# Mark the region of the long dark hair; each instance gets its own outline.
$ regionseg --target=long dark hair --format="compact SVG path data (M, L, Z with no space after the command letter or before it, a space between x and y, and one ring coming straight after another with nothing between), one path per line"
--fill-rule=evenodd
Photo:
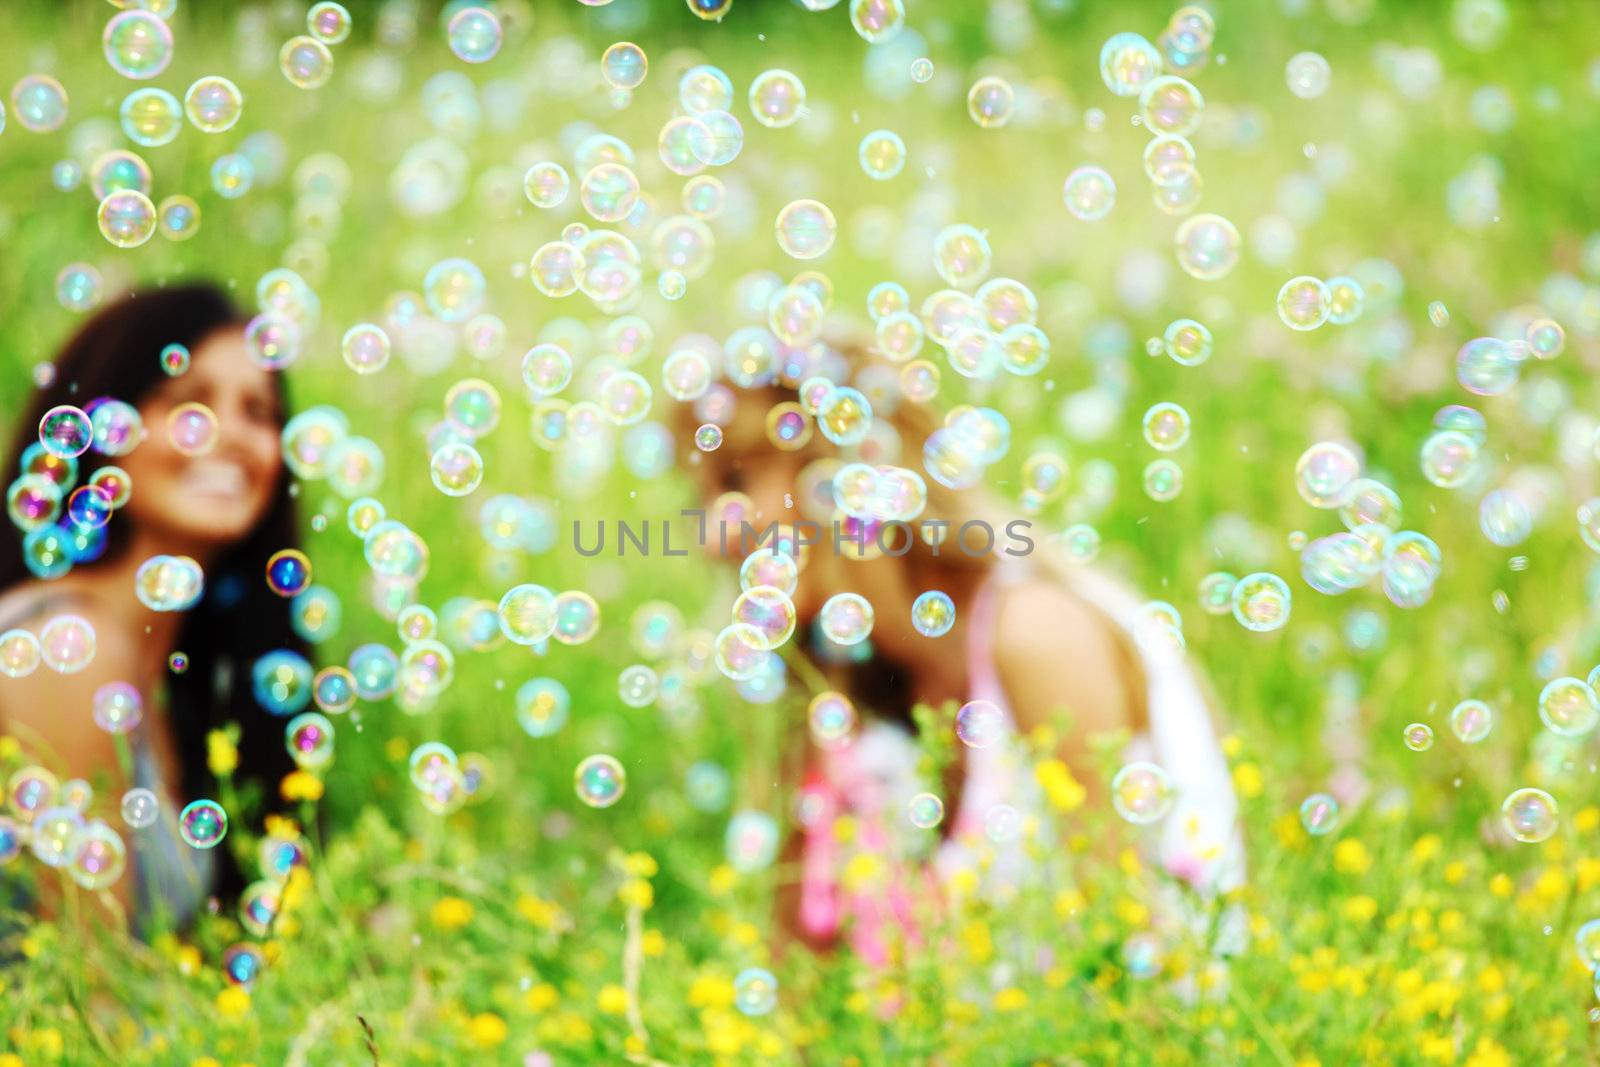
M205 595L181 622L177 646L190 660L186 673L169 675L167 709L181 763L181 787L184 798L215 797L216 783L207 766L208 732L236 722L239 729L239 763L234 780L247 801L252 794L270 805L281 777L295 768L284 747L283 721L267 713L254 698L250 673L257 658L273 649L289 649L306 655L308 646L291 628L288 603L268 589L263 576L270 554L299 542L295 503L286 471L280 475L269 509L254 529L207 568ZM159 360L163 347L177 342L193 351L217 331L243 327L246 318L223 291L207 283L187 283L129 293L99 310L69 339L55 359L53 382L38 391L22 416L5 463L5 482L17 476L23 452L38 440L38 423L47 410L63 403L85 408L95 398L112 397L137 406L167 378ZM24 562L20 531L10 522L0 522L0 593L32 577ZM127 550L127 539L113 517L103 559ZM232 863L222 863L222 892L238 889L242 875ZM80 458L80 482L98 466L91 451ZM288 411L282 376L273 375L281 410Z

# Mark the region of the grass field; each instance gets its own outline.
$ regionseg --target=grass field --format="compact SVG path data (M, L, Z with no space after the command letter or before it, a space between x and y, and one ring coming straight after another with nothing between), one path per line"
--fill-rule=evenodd
M1507 1064L1595 1062L1594 978L1573 949L1576 928L1600 914L1600 808L1593 738L1561 739L1540 724L1539 692L1552 677L1586 677L1600 656L1595 559L1572 516L1596 491L1594 370L1600 354L1598 8L1578 3L1218 2L1211 64L1193 77L1208 105L1194 142L1205 187L1199 208L1236 222L1246 251L1222 282L1183 273L1139 162L1149 134L1099 79L1100 44L1123 29L1157 39L1173 10L1151 3L913 3L901 38L868 49L845 11L741 0L721 23L703 23L673 0L505 5L507 42L492 62L472 67L450 55L435 7L424 4L409 44L379 38L407 5L350 5L355 24L326 87L298 90L276 68L277 47L303 27L304 4L180 6L173 65L152 83L178 94L198 75L226 73L246 94L238 126L139 151L154 173L154 199L185 191L204 212L195 238L119 251L98 235L92 194L53 186L53 163L128 144L115 122L128 83L99 54L109 4L80 1L0 10L0 84L48 71L68 87L72 114L58 133L28 133L10 104L0 147L0 412L25 406L32 372L81 319L54 298L64 264L95 263L108 287L197 275L225 279L246 303L265 270L294 265L321 298L320 323L288 376L296 408L332 404L387 457L380 500L431 545L422 603L497 599L517 581L593 592L603 611L598 638L539 656L511 643L457 652L454 684L416 716L385 700L339 722L338 757L298 813L313 840L249 993L223 980L223 950L245 938L227 907L187 937L143 946L69 924L31 926L0 978L0 1067L42 1064L1042 1063ZM893 967L793 951L773 959L772 868L738 874L724 855L731 811L787 812L775 773L787 722L805 698L798 678L778 704L748 707L720 677L694 689L682 714L624 707L615 694L635 607L662 598L714 632L728 597L699 560L582 559L568 540L571 521L668 516L694 499L685 475L563 478L564 455L532 444L519 355L543 335L605 324L588 298L544 298L524 276L529 255L583 215L576 196L545 212L523 198L522 171L541 157L571 162L585 129L628 141L658 218L674 213L683 181L659 164L654 145L684 69L701 61L727 71L744 134L709 272L668 303L647 269L639 307L657 339L641 370L658 387L651 418L672 424L658 369L675 336L742 326L735 285L750 271L825 271L838 316L862 320L870 286L893 278L919 301L937 288L932 238L952 222L986 230L998 274L1032 287L1054 355L1043 375L976 386L946 372L939 403L981 402L1008 415L1013 443L987 484L1015 501L1023 459L1050 448L1071 459L1070 491L1034 518L1045 529L1092 523L1106 567L1181 610L1189 658L1210 673L1246 825L1251 879L1233 902L1248 914L1248 945L1224 966L1204 938L1161 930L1153 968L1129 965L1155 926L1154 881L1131 850L1098 848L1120 820L1077 799L1037 738L1055 829L1038 837L1041 884L1002 905L962 891ZM1295 462L1308 445L1346 440L1442 552L1442 573L1425 607L1398 609L1375 586L1327 597L1304 583L1296 541L1343 528L1295 492ZM451 255L477 262L509 339L502 356L355 376L339 358L339 337ZM314 481L300 490L316 579L342 600L342 626L318 647L319 666L397 634L371 605L369 572L334 491ZM426 436L452 383L487 378L505 400L477 492L452 500L430 484ZM1566 328L1565 353L1526 365L1506 396L1476 398L1456 384L1456 350L1529 306ZM1282 574L1295 595L1289 625L1263 634L1202 611L1196 585L1214 570ZM425 811L407 779L407 756L431 739L487 759L493 790L448 817ZM1293 275L1380 277L1355 323L1295 333L1274 312L1277 288ZM1417 461L1437 409L1470 403L1488 422L1480 475L1458 490L1430 485ZM1168 399L1192 416L1181 495L1159 504L1142 491L1141 413ZM478 507L495 492L545 498L559 520L556 544L542 554L492 551L479 534ZM392 176L418 143L448 143L465 167L448 208L419 216L398 206ZM774 244L772 216L799 196L826 201L840 221L835 250L799 267ZM752 77L776 66L805 81L808 113L792 128L763 129L743 101ZM1498 829L1501 800L1523 785L1548 789L1562 809L1558 832L1542 844L1513 844ZM518 727L513 693L532 675L560 677L574 697L566 729L537 740ZM1525 542L1498 548L1479 529L1479 500L1510 485L1538 504ZM1063 210L1062 179L1084 162L1105 166L1119 187L1114 211L1090 224ZM629 791L616 807L591 811L573 798L572 767L595 751L624 762ZM636 40L650 56L649 78L622 109L599 81L599 54L615 40ZM1199 368L1145 355L1144 342L1181 316L1207 323L1216 354ZM1016 86L1018 114L1005 129L980 129L966 114L966 88L988 73ZM861 135L884 126L906 140L905 172L877 183L856 164ZM348 195L318 199L297 192L294 168L325 152L349 165ZM779 976L778 1009L757 1017L736 1010L734 976L755 965ZM211 191L212 162L246 148L261 168L254 189L232 201ZM1302 50L1326 56L1333 81L1316 100L1289 94L1283 66ZM1352 798L1332 835L1305 834L1300 801L1332 784ZM700 761L715 761L733 784L726 808L700 811L683 784ZM1470 696L1494 706L1494 732L1472 747L1451 736L1449 710ZM423 84L444 71L473 89L429 108ZM1411 752L1401 733L1413 721L1433 726L1433 747ZM260 822L236 816L232 841L244 848ZM920 54L935 62L925 86L906 73ZM30 762L0 741L0 770Z

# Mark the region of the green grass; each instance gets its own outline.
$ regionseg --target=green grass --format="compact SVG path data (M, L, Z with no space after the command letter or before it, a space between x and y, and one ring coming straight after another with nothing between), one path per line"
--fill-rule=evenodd
M1221 284L1190 280L1171 261L1173 219L1152 209L1138 160L1146 135L1098 81L1099 43L1122 28L1157 36L1170 7L1080 2L1059 15L1034 7L1032 39L1002 55L978 5L912 6L939 72L932 84L884 101L861 80L864 47L845 17L741 0L724 24L704 26L668 0L631 28L614 8L534 4L532 31L480 70L455 62L425 16L393 101L364 102L351 90L356 57L374 51L375 9L360 7L331 85L309 94L285 83L271 61L295 20L238 36L219 6L184 4L173 67L153 83L179 94L194 76L226 72L248 97L238 128L145 151L159 196L188 191L205 210L198 237L121 253L98 237L90 193L54 191L48 170L87 122L109 122L127 90L97 54L105 3L1 13L0 85L45 68L68 84L73 117L60 134L0 133L0 412L26 404L29 372L75 325L52 296L57 269L85 258L115 284L198 274L223 278L245 299L296 238L292 168L314 152L336 152L351 166L355 191L315 240L326 252L320 330L289 378L297 407L334 403L387 454L382 501L433 547L422 602L497 597L516 580L598 591L605 617L597 640L536 659L516 645L458 655L456 681L434 709L412 718L388 701L342 721L309 883L271 944L275 957L246 1006L219 995L221 949L242 937L226 913L197 930L190 974L175 942L140 949L104 934L42 924L27 933L26 962L0 973L0 1044L28 1063L366 1063L365 1019L382 1063L516 1063L536 1048L562 1063L615 1062L632 1053L668 1063L1277 1063L1590 1062L1590 980L1571 953L1572 931L1600 908L1591 741L1553 752L1536 712L1546 677L1587 673L1597 656L1593 561L1571 518L1593 487L1593 288L1559 361L1530 365L1511 396L1475 402L1453 382L1454 351L1507 309L1538 301L1553 272L1581 275L1600 151L1589 67L1600 11L1578 4L1516 5L1500 46L1478 53L1451 37L1451 5L1380 5L1363 20L1277 13L1275 4L1224 6L1216 61L1198 77L1213 122L1195 138L1209 210L1251 227L1283 206L1282 182L1345 152L1349 170L1297 226L1298 250L1276 265L1251 255ZM733 879L720 871L726 815L696 812L681 786L689 764L711 758L733 775L735 808L786 811L775 770L794 701L750 710L720 683L699 690L692 717L626 709L614 697L632 608L664 597L704 624L722 610L699 561L580 560L566 535L572 518L662 516L692 500L686 478L637 482L619 467L578 500L558 490L559 459L530 445L517 359L554 317L604 321L583 297L552 302L511 272L580 209L539 213L520 198L521 166L546 153L571 166L562 128L582 120L632 143L648 190L668 214L682 184L656 166L654 142L681 66L676 50L693 49L733 78L746 150L724 176L748 201L749 222L717 221L717 265L675 305L648 294L640 310L657 328L650 378L673 336L734 329L733 283L748 270L795 271L771 239L770 218L788 198L817 196L840 217L840 245L817 264L836 284L836 308L859 319L871 284L898 277L918 300L937 287L927 249L938 225L966 221L989 231L996 271L1033 287L1056 354L1042 379L1000 381L982 399L1013 418L1013 447L990 484L1014 498L1019 465L1037 447L1064 448L1075 468L1071 493L1036 520L1056 528L1083 517L1103 534L1105 565L1183 611L1189 655L1212 676L1241 787L1251 865L1249 947L1195 995L1204 939L1169 936L1163 977L1139 982L1122 967L1121 945L1149 926L1150 881L1108 861L1109 812L1062 812L1039 892L926 917L930 945L885 971L793 950L773 964L772 871ZM1402 612L1373 589L1328 599L1304 586L1289 535L1338 529L1293 492L1295 457L1324 436L1348 436L1405 503L1405 524L1439 542L1445 570L1429 606ZM402 362L359 380L338 359L338 337L451 254L477 261L512 339L500 360L417 377ZM445 69L532 90L521 115L458 137L474 182L504 167L516 196L502 212L473 190L440 216L406 218L388 196L388 176L407 148L434 131L419 103L422 82ZM1541 469L1554 488L1533 537L1513 551L1493 548L1476 529L1477 490L1438 490L1421 478L1416 455L1438 406L1472 402L1489 420L1490 487ZM496 382L506 402L482 489L447 500L429 485L423 436L451 383L473 374ZM343 598L344 627L318 651L326 663L395 633L368 605L359 543L343 528L344 502L315 482L302 487L317 578ZM1404 293L1350 326L1292 334L1274 316L1273 295L1290 275L1334 276L1376 256L1404 274ZM487 800L443 819L423 811L406 779L405 753L431 738L490 759L496 786ZM1277 571L1294 587L1294 618L1280 634L1257 635L1200 611L1195 584L1215 569ZM562 542L545 556L493 559L477 535L476 506L496 491L558 499ZM1141 493L1139 415L1155 400L1178 400L1194 417L1182 495L1158 505ZM591 85L561 83L548 43L561 38L590 72L606 44L626 36L651 54L650 79L622 112ZM1355 741L1371 795L1329 839L1307 840L1294 818L1301 798L1327 784L1336 740ZM264 129L284 138L286 177L230 203L209 192L210 162ZM1539 783L1562 801L1563 829L1542 847L1484 843L1506 792ZM965 117L966 85L991 70L1046 94L1042 120L984 132ZM788 131L758 127L742 99L751 77L779 65L804 78L813 114ZM537 742L517 728L511 694L539 672L562 678L575 697L567 729ZM1481 155L1503 168L1498 222L1476 231L1451 221L1445 186ZM1059 183L1075 165L1103 164L1120 186L1116 211L1093 226L1064 213ZM1428 99L1404 99L1374 66L1381 41L1434 51L1443 79ZM630 792L616 808L591 812L572 797L572 766L596 750L625 762ZM1210 325L1217 354L1200 369L1144 357L1142 341L1181 315ZM1058 399L1100 380L1115 381L1121 415L1104 440L1077 440ZM884 125L905 137L911 161L897 180L875 184L854 165L859 136ZM753 1021L729 1007L733 975L770 964L783 985L779 1012ZM1138 249L1168 270L1165 294L1138 312L1120 302L1117 269ZM1332 62L1333 89L1315 102L1286 93L1283 62L1309 48ZM628 923L648 929L636 1001L647 1044L603 987L624 983ZM1499 713L1492 737L1470 750L1449 736L1448 709L1473 695ZM1500 84L1516 105L1515 125L1492 135L1471 121L1472 91ZM1084 469L1096 459L1113 465L1118 491L1105 511L1081 516ZM888 256L852 248L854 221L870 207L894 220ZM619 902L626 853L652 856L648 910ZM1403 725L1431 722L1439 742L1421 755L1400 744ZM1346 636L1359 612L1387 630L1366 650ZM444 896L472 905L459 928L436 908ZM1254 531L1249 551L1225 544L1228 521ZM1119 321L1128 339L1108 352L1093 339ZM978 399L947 372L943 400ZM1428 323L1431 300L1449 305L1448 327ZM1104 131L1084 130L1088 107L1107 112ZM252 42L265 48L265 70L240 58Z

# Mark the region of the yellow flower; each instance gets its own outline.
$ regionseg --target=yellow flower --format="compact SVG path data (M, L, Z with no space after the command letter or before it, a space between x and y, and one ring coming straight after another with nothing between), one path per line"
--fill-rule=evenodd
M1065 762L1054 757L1038 761L1035 767L1035 776L1050 803L1059 811L1068 812L1075 810L1082 805L1086 798L1086 790L1073 776Z
M300 827L297 820L275 813L268 813L263 820L263 830L267 836L290 839L297 839L300 835Z
M1511 878L1502 872L1493 876L1489 883L1489 888L1492 894L1501 898L1509 897L1514 889L1514 884Z
M624 857L621 865L625 873L638 878L647 878L654 877L658 872L659 868L657 862L646 852L633 852Z
M1349 898L1344 904L1341 910L1342 916L1348 921L1354 923L1363 923L1371 921L1376 915L1378 908L1377 902L1371 896L1359 895Z
M646 957L658 957L664 954L667 946L666 937L658 930L646 930L641 939L641 949Z
M731 866L725 864L721 864L711 870L708 880L708 887L711 894L718 897L725 896L732 890L737 881L737 874Z
M431 922L436 928L448 931L458 929L468 924L474 916L474 907L469 901L453 896L445 896L435 902L430 913Z
M735 989L732 982L724 978L712 975L700 975L693 980L687 995L688 1004L692 1007L725 1009L735 1002Z
M0 1053L0 1067L26 1067L20 1057L12 1053ZM0 738L0 744L11 739L9 738Z
M1567 895L1569 884L1564 871L1558 867L1552 866L1545 869L1534 883L1533 890L1538 897L1547 902L1553 902L1563 899Z
M473 1044L482 1049L490 1049L502 1044L508 1037L509 1031L506 1022L497 1014L485 1012L473 1016L468 1023L468 1035Z
M226 1019L236 1019L245 1015L250 1011L251 999L248 991L236 986L228 986L219 992L215 999L215 1005L219 1015Z
M547 982L542 982L530 988L524 995L523 1002L525 1008L531 1012L540 1013L554 1006L559 1000L559 994L555 986Z
M1478 976L1477 983L1480 990L1490 994L1499 992L1506 984L1505 974L1497 966L1490 964L1485 967Z
M175 956L179 972L186 976L198 974L202 965L202 959L198 949L191 945L183 945L176 949Z
M22 754L21 746L17 739L9 735L0 736L0 762L9 762L19 759ZM4 1060L0 1060L0 1067L5 1067Z
M534 925L547 930L552 930L561 924L562 913L559 906L532 893L522 893L518 898L515 905L519 915Z
M1574 873L1579 892L1586 892L1600 884L1600 859L1584 857L1577 860L1574 867Z
M1025 992L1015 987L1008 987L996 993L993 1002L994 1009L999 1012L1011 1012L1018 1011L1027 1006L1029 998Z
M1370 869L1372 861L1370 855L1361 841L1352 838L1339 841L1334 850L1334 867L1341 873L1353 875L1363 875Z
M618 891L618 898L626 907L648 910L653 905L653 891L650 882L642 878L632 878L622 884Z
M1600 807L1589 805L1576 812L1573 821L1574 828L1581 832L1588 832L1600 828Z
M1414 843L1411 850L1411 858L1419 863L1423 863L1437 855L1442 847L1442 841L1438 834L1429 833L1421 836Z
M1054 906L1055 914L1060 918L1069 918L1086 908L1087 902L1083 894L1078 889L1067 889L1057 893L1054 899Z
M1236 758L1243 751L1243 741L1238 735L1230 734L1223 738L1221 742L1223 754L1230 760Z
M1457 860L1449 863L1445 866L1442 873L1447 884L1456 885L1463 881L1468 873L1468 867L1463 861Z
M1259 797L1263 791L1263 777L1259 768L1254 762L1244 762L1236 766L1232 773L1235 789L1242 798L1249 799Z
M411 749L409 742L404 737L396 736L390 738L385 745L385 751L388 758L391 762L397 762L406 759Z
M966 924L961 931L961 939L968 953L972 958L981 962L989 959L993 952L993 942L988 926L982 920L975 920Z
M1448 1035L1427 1034L1422 1037L1419 1050L1423 1057L1436 1060L1443 1063L1453 1062L1455 1055L1454 1040Z
M622 986L613 983L602 986L596 998L596 1005L602 1013L613 1015L622 1015L627 1009L628 1000L626 992Z
M1512 1060L1507 1051L1490 1037L1484 1036L1479 1038L1473 1052L1466 1061L1466 1067L1512 1067Z
M877 855L867 852L861 852L851 857L844 867L840 877L842 886L852 893L865 891L876 882L883 870L883 866Z
M207 765L213 775L220 778L231 775L237 767L239 756L237 748L232 739L222 730L212 730L207 737Z
M280 783L280 793L285 801L318 801L324 796L324 785L320 779L304 770L296 770L285 776Z

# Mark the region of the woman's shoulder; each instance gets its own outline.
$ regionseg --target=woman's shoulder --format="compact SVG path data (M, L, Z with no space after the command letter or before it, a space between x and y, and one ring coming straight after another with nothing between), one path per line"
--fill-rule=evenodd
M994 663L1020 725L1025 729L1048 719L1058 710L1067 709L1081 722L1092 727L1114 728L1128 725L1137 716L1130 703L1137 686L1137 665L1128 653L1126 637L1107 615L1062 583L1045 576L1026 576L1007 584L1000 593L991 637Z

